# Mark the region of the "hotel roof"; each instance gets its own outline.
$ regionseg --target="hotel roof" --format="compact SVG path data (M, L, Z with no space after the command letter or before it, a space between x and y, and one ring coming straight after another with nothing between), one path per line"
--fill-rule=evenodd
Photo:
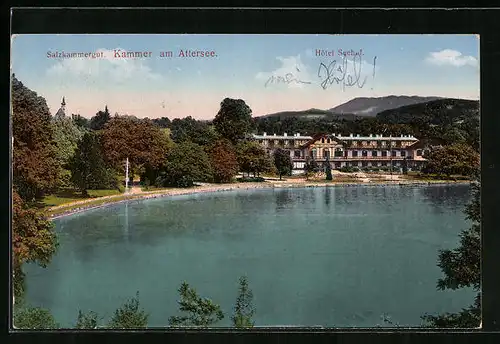
M282 135L277 135L275 134L271 135L267 135L267 133L263 133L262 135L258 135L254 134L253 137L256 139L260 139L281 140L287 140L294 139L305 140L309 140L313 138L310 136L302 136L298 133L288 136L287 132Z
M346 141L350 140L365 141L418 141L418 139L410 135L390 136L384 136L377 134L373 135L371 134L368 136L361 136L358 134L356 135L352 134L348 136L344 136L333 134L332 135L332 136L340 140Z

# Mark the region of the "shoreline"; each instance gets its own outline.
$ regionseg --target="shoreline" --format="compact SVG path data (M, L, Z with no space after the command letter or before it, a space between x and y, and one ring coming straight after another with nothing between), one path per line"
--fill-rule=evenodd
M86 205L82 202L82 207L73 208L64 212L65 205L50 208L49 210L57 210L59 207L63 212L53 214L48 216L49 220L53 220L84 212L90 210L102 208L127 202L175 196L228 191L241 190L266 189L299 188L324 187L347 187L362 186L366 187L395 186L427 186L432 185L439 186L461 184L470 184L470 181L446 181L442 180L430 181L420 181L416 180L412 181L404 180L393 181L351 182L311 182L296 182L292 181L278 181L254 183L209 184L183 189L171 189L155 191L145 191L141 193L120 195L113 197L105 198L109 201L95 205ZM112 198L126 197L129 195L130 198L115 200Z

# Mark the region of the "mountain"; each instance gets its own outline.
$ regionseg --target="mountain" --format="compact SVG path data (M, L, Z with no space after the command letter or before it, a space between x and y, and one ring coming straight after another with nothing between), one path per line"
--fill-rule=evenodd
M286 111L269 114L262 116L257 117L260 119L278 119L282 121L287 118L310 119L322 119L341 120L339 119L353 120L361 117L352 114L346 113L342 114L326 110L314 109L315 108L301 111Z
M359 97L337 106L327 111L342 114L346 113L353 114L360 116L372 117L383 111L414 104L423 103L435 100L442 99L439 97L430 97L408 96L396 96L393 95L389 96L373 98Z
M422 103L409 105L380 112L375 117L385 123L389 123L408 124L416 121L423 122L427 122L433 125L446 125L459 124L464 121L479 120L479 101L475 100L458 99L450 98L446 98Z

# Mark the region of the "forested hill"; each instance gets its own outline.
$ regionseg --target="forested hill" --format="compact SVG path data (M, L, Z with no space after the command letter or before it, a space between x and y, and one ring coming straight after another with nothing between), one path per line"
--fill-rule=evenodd
M347 113L362 116L372 117L381 112L387 110L415 104L423 103L443 98L437 97L403 96L389 95L391 96L377 97L359 97L337 106L328 111L342 114Z
M349 120L353 120L361 118L361 116L357 116L353 114L345 113L336 113L331 111L311 108L313 109L298 111L284 111L265 115L255 118L258 118L262 120L267 119L278 120L282 121L288 118L307 119L311 120L315 119L338 120L343 120L341 119Z
M479 101L471 100L447 98L431 101L424 103L415 104L404 106L394 109L383 111L377 114L376 118L385 123L398 124L408 124L416 122L425 122L434 125L450 125L457 122L466 121L479 116Z

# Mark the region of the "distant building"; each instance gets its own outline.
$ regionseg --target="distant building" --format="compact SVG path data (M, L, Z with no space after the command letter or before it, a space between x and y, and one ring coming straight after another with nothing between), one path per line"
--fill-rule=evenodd
M355 135L343 136L339 134L326 134L322 133L312 136L303 136L296 134L289 137L286 133L282 135L269 135L265 134L252 136L271 154L278 147L289 151L294 165L294 173L302 173L307 158L314 159L318 162L324 162L328 158L333 168L338 169L345 167L387 167L392 166L398 168L402 167L405 160L409 169L419 169L427 159L423 158L431 146L427 143L423 143L411 135L391 136L383 136L378 134L365 136Z
M61 106L54 116L56 118L64 118L66 115L66 110L65 106L66 106L65 98L63 97L62 99Z

